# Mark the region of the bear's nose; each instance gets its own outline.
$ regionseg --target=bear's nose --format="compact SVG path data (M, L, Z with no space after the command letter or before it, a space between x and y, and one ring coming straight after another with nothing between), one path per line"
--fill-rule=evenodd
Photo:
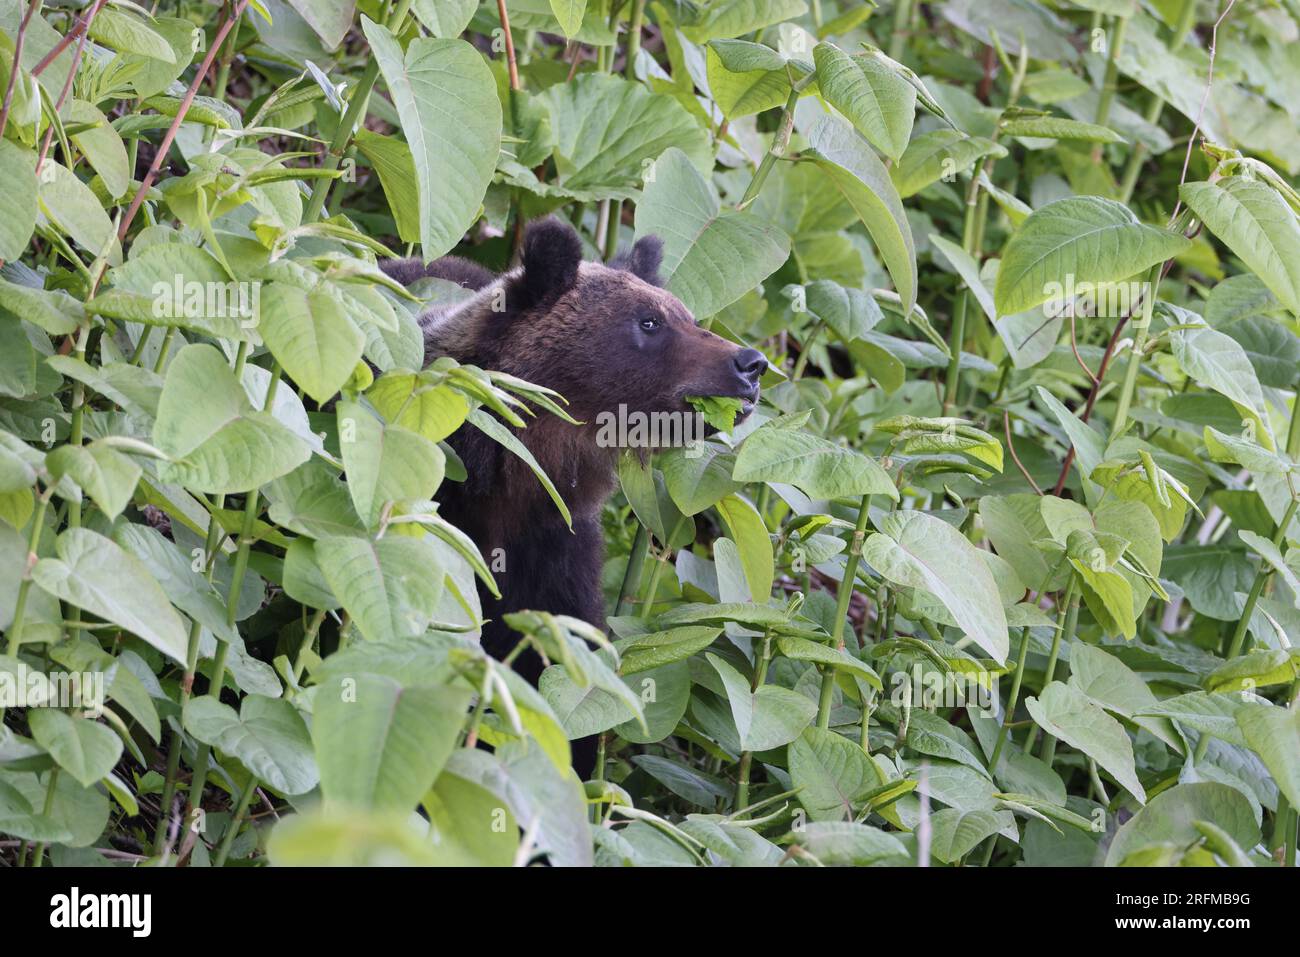
M747 347L736 354L733 361L736 369L741 375L755 384L769 366L765 357L760 351Z

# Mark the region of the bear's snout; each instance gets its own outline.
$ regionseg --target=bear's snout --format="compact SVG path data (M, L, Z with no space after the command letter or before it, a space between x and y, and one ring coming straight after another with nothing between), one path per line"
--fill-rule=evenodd
M746 348L739 351L733 358L733 365L740 376L756 388L761 377L768 367L768 362L765 356L757 350L752 348Z

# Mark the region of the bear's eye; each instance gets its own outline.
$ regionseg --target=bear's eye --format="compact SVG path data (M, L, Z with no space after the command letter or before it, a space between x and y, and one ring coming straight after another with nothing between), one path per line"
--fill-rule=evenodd
M652 316L647 316L639 319L639 325L642 330L646 332L653 332L659 325L659 318Z

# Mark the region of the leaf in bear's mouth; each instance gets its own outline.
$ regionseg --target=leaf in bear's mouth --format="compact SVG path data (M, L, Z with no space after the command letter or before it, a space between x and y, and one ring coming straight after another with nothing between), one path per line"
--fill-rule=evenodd
M725 396L689 397L685 400L701 413L707 423L720 431L729 431L734 428L736 416L742 410L744 401L741 397Z

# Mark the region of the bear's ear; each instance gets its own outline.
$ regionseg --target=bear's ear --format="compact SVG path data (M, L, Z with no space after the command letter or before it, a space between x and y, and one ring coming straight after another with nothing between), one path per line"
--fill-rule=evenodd
M552 302L576 284L582 256L582 245L577 233L570 225L554 217L549 217L532 223L527 227L523 241L522 263L523 269L515 291L524 299L518 304L524 308L547 302Z
M657 286L662 285L659 272L662 261L662 241L656 236L651 235L640 238L628 253L618 256L611 264L612 268L621 269L632 273L647 283Z

